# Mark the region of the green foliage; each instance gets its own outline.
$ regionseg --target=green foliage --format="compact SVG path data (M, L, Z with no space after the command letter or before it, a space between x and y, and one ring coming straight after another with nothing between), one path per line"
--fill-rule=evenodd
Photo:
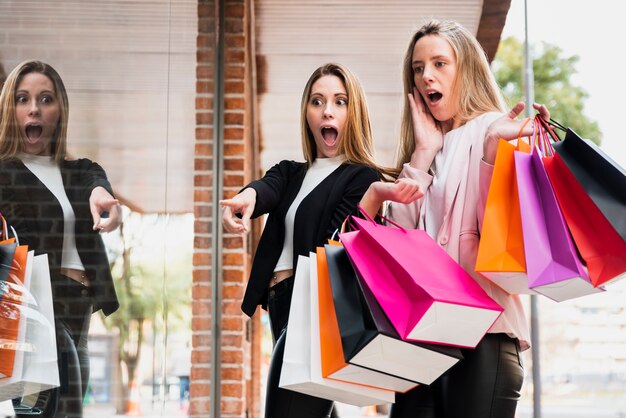
M548 43L542 43L533 53L534 58L533 62L535 102L546 104L551 113L551 117L562 124L571 128L583 137L591 140L599 144L602 136L598 123L585 116L584 111L584 103L588 95L582 88L571 83L571 78L576 72L576 65L579 59L576 55L564 57L563 52L559 47ZM491 65L497 81L504 93L507 102L511 105L524 99L524 47L521 41L513 37L509 37L501 41L495 59Z

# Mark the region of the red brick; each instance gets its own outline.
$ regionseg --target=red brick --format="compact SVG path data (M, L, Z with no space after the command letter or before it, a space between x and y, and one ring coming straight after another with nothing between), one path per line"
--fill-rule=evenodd
M243 334L241 333L239 334L222 334L221 339L222 337L222 346L227 347L231 346L235 347L239 347L243 345L244 341ZM238 303L237 309L241 312L239 304Z
M243 286L235 285L232 285L228 286L224 286L222 291L222 295L224 299L236 299L240 300L243 298L244 292L244 288Z
M215 31L215 19L211 17L201 17L198 21L198 33L204 34L207 33L211 33Z
M194 214L196 218L207 218L211 216L212 216L212 214L211 207L206 205L197 205L197 203L194 207Z
M192 364L209 364L211 360L211 354L210 350L206 349L207 350L193 350L191 355L192 359Z
M241 65L228 65L228 62L226 66L225 64L225 71L224 75L226 80L228 80L243 79L245 75L245 68Z
M211 170L212 168L212 162L213 164L212 158L195 158L194 161L194 170L197 171L204 171Z
M196 115L196 124L199 125L208 125L213 123L213 112L197 112Z
M192 381L203 380L210 380L212 376L212 374L210 368L206 367L196 367L192 368L190 377Z
M214 76L213 65L212 63L198 63L198 65L196 69L196 75L197 79L206 80L204 79L213 80Z
M222 380L239 380L244 379L243 368L244 367L230 367L228 368L222 368L221 371L221 376Z
M241 110L245 109L245 101L243 98L233 97L229 97L224 100L224 108L227 110Z
M214 49L212 47L211 49L207 49L197 50L196 53L196 59L198 63L204 63L213 62L215 59Z
M242 398L244 388L243 383L222 383L221 388L221 395L225 397Z
M222 399L220 402L220 406L223 418L237 418L247 416L243 414L248 413L244 409L244 404L242 400L232 399Z
M233 143L225 143L224 146L224 155L227 156L242 156L244 152L244 146L243 144Z
M210 203L212 198L212 192L209 190L195 190L194 193L194 202L199 203ZM202 232L206 232L204 231L199 231Z
M222 318L222 330L225 331L243 331L244 329L244 319L241 317L232 317L228 318Z
M230 18L226 18L224 24L224 30L226 34L243 34L244 30L244 23L242 19Z
M211 328L211 319L207 317L203 318L197 317L193 317L192 320L192 329L195 330L210 330ZM208 359L205 363L209 361ZM192 353L192 357L193 359L193 355Z
M243 237L242 237L238 235L236 236L228 237L224 237L222 243L224 248L232 249L241 248L243 245Z
M226 34L224 40L226 48L242 48L242 50L245 46L245 36L241 35L230 34Z
M213 99L208 97L197 97L196 100L196 109L201 110L212 110L213 108Z
M198 236L194 237L194 248L199 249L209 249L211 245L211 239L207 237L196 237Z
M244 139L244 130L243 128L235 127L231 127L229 128L224 128L224 139L227 140L240 140Z
M210 221L202 221L196 220L194 223L194 232L197 233L206 233L210 231L211 223Z
M242 187L246 184L244 184L244 179L243 175L228 174L224 174L224 185L228 187Z
M198 140L209 140L213 139L213 132L212 128L199 128L197 127L195 131L195 138Z
M212 293L211 291L211 287L207 285L199 286L195 285L197 286L192 286L192 297L194 300L203 299L208 299L210 298ZM206 280L202 280L203 283Z
M215 83L211 80L207 81L197 81L196 84L196 92L199 93L213 93L215 88L214 84Z
M236 269L224 269L223 272L223 280L226 281L235 283L239 283L243 282L244 278L244 273L242 270Z
M227 111L225 112L224 113L224 121L225 125L238 125L243 126L244 124L244 113L241 112Z
M244 169L244 159L242 158L225 158L223 164L224 162L224 167L225 171L243 171Z
M212 186L213 176L210 174L196 174L198 175L194 175L194 186L199 187L210 187Z
M200 383L194 383L196 384L191 384L190 389L190 394L192 398L200 396L203 396L210 395L210 390L211 386L210 384Z
M198 156L212 156L213 148L213 146L208 144L200 143L196 143L195 146L195 155Z
M204 268L200 269L194 269L192 272L192 279L194 283L205 283L209 281L210 281L210 269ZM194 288L197 287L202 287L200 286L194 286Z
M211 48L215 46L215 38L214 33L210 32L201 32L200 31L201 35L197 36L197 47L198 49L205 48Z
M226 50L225 55L225 62L232 63L243 63L245 60L245 51L237 49L233 49L231 50ZM199 51L198 56L199 58L201 54ZM210 55L214 55L212 54L207 54ZM197 59L200 61L200 58Z
M212 336L209 334L197 334L193 335L192 340L194 346L204 346L206 347L211 346L212 342Z
M242 4L227 4L225 8L224 15L227 18L241 18L242 21L244 17L244 10L245 12L244 5Z
M209 303L202 301L192 301L192 311L193 315L209 315L211 311L209 304Z
M229 266L238 265L242 265L243 263L243 258L242 254L238 253L223 253L222 256L222 261L223 265L231 265Z
M211 254L209 253L194 253L193 256L193 264L196 265L211 265Z
M233 316L242 314L241 307L241 300L222 300L222 313L225 315L231 315Z
M242 81L236 80L238 81L226 81L225 83L224 90L225 94L243 94L245 89L245 85L243 81Z

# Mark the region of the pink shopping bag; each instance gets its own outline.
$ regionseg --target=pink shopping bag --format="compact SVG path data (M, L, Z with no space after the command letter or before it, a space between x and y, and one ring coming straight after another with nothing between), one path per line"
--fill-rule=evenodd
M475 280L457 263L424 231L391 227L353 217L351 221L359 230L340 234L341 240L353 264L369 287L401 338L407 340L452 345L462 347L475 347L502 312L502 308L488 296Z

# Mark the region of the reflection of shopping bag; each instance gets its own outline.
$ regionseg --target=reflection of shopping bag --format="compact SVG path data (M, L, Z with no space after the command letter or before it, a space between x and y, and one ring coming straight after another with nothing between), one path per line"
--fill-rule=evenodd
M12 377L0 380L0 400L12 399L46 390L59 386L59 376L57 362L56 340L51 285L47 255L43 254L33 257L30 251L32 259L30 273L27 269L24 279L25 291L29 291L34 303L22 303L20 310L20 316L14 367Z
M529 152L528 145L519 138L517 146L504 140L499 141L493 173L486 202L476 263L475 270L508 292L515 294L536 293L528 288L521 218L516 182L514 159L514 151L523 152Z
M16 351L21 349L17 340L20 320L20 312L23 307L22 302L22 293L24 286L26 271L30 266L26 263L32 263L32 254L29 258L28 246L22 245L14 248L14 256L6 279L2 284L2 296L0 299L0 379L11 377L13 374ZM3 241L0 245L16 245L12 242Z
M365 406L374 404L393 403L395 399L395 392L329 379L322 376L321 365L320 339L317 282L317 265L315 259L315 253L311 253L311 258L299 256L295 277L289 317L282 368L279 385L283 388L322 398L359 406Z
M376 224L373 220L366 221L352 216L351 221L357 227L357 231L340 234L341 240L352 263L373 294L402 339L414 341L445 344L466 347L475 347L503 310L459 264L454 261L424 230L397 228Z
M542 145L547 145L541 124L537 121L537 146L532 148L531 154L515 152L515 164L523 230L523 236L529 287L556 301L562 301L602 291L601 289L594 288L588 275L579 259L547 175L540 154L551 149Z
M415 387L417 383L388 374L382 373L375 367L366 368L356 364L352 364L345 361L341 338L329 274L329 269L326 259L325 248L317 247L318 298L320 329L322 375L328 378L401 392L405 392ZM349 301L339 297L337 301L337 310L341 310ZM341 246L332 246L338 249L345 252Z
M457 362L462 356L459 349L448 346L402 341L362 278L358 277L343 247L327 245L325 248L334 304L336 308L336 319L341 340L340 353L337 362L345 360L352 364L383 372L387 374L420 383L429 384Z

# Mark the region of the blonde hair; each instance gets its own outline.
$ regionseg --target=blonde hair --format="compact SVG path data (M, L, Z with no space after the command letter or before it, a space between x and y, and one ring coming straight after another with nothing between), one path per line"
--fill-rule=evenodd
M301 108L301 138L304 157L309 165L316 159L317 149L313 134L307 122L307 110L313 84L323 76L331 75L339 78L345 87L348 99L347 108L347 118L342 134L342 138L338 148L338 154L343 155L347 163L368 165L376 169L384 175L391 177L397 177L398 172L394 169L380 166L375 163L375 154L368 108L364 91L358 78L345 66L335 63L327 63L314 71L307 82L302 95Z
M49 78L53 84L56 96L60 104L60 114L58 123L51 142L51 153L57 162L64 160L66 155L67 137L67 128L69 116L69 102L65 87L61 78L54 68L42 61L30 60L21 63L12 70L5 81L0 94L0 160L16 158L17 154L23 151L24 147L21 133L16 114L16 94L18 87L24 76L30 73L40 73Z
M420 38L431 35L442 37L448 41L456 55L457 65L457 73L454 85L459 103L459 112L457 116L462 125L466 122L484 113L492 111L501 112L505 111L505 103L500 90L491 71L485 52L473 34L457 22L431 20L422 26L412 37L405 54L403 64L404 106L401 123L401 135L398 164L399 168L410 159L415 147L412 118L407 95L413 93L414 81L412 59L414 48Z

